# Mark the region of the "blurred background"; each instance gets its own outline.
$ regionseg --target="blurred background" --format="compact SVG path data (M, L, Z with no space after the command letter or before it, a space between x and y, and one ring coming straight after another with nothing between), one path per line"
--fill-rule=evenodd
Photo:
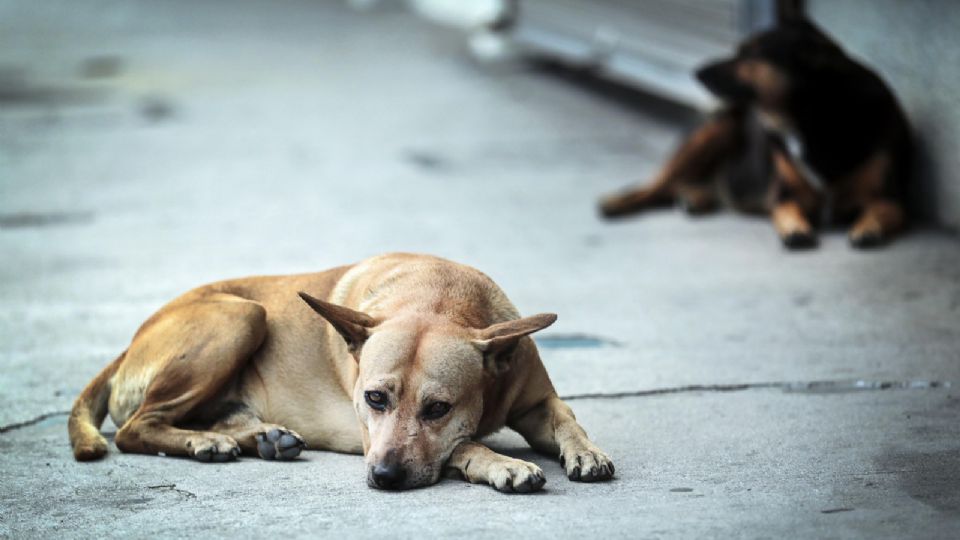
M949 385L960 378L960 256L955 231L960 224L960 100L960 3L948 1L578 0L0 0L0 443L0 485L20 487L0 494L0 535L42 535L57 530L173 534L184 523L269 530L280 518L293 536L318 530L356 532L392 518L398 535L420 534L428 522L436 536L477 533L548 532L562 538L601 525L620 534L716 536L763 530L769 536L934 536L960 527L960 402ZM392 250L428 252L477 266L500 284L522 313L559 312L560 320L538 340L544 359L561 395L627 393L619 398L572 400L580 421L616 461L619 481L599 486L575 486L546 463L550 496L507 505L490 490L452 482L403 496L421 506L404 514L364 487L358 458L311 453L299 469L278 470L246 459L227 475L175 461L112 453L106 462L80 468L71 461L64 428L66 410L87 381L126 346L139 324L171 297L205 282L236 276L316 271ZM744 36L774 24L780 9L804 10L854 54L881 73L903 101L922 148L915 181L921 226L885 249L867 253L849 250L843 230L826 232L817 251L786 253L767 221L725 213L696 219L669 210L611 224L596 217L597 196L650 177L689 128L714 105L689 74L695 65L730 52ZM494 444L528 460L523 442L504 434ZM442 511L434 508L435 490L455 491ZM282 476L287 484L254 482L260 475ZM170 484L195 497L149 488Z

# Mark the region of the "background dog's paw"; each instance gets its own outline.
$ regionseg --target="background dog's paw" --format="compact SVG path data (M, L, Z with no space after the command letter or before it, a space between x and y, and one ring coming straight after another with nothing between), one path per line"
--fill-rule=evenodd
M598 210L600 215L608 219L616 218L621 216L626 213L626 211L619 197L615 196L609 196L600 200L598 204Z
M880 230L864 230L862 231L855 231L850 233L849 240L852 247L863 249L868 249L882 246L886 243L887 239Z
M798 230L784 234L781 239L785 247L792 250L797 250L810 249L817 246L817 237L812 231Z
M710 192L703 190L690 190L680 194L677 198L677 205L687 214L691 216L703 216L714 212L719 209L719 204L715 196Z
M206 462L222 462L231 461L237 458L240 453L240 447L234 439L226 435L214 434L210 434L193 438L187 441L187 446L192 456L199 461Z
M296 458L306 446L306 444L300 435L290 430L284 428L276 427L260 433L256 435L258 455L263 459L272 460L288 460Z
M607 454L595 447L571 451L566 451L560 457L561 466L563 466L569 479L573 481L591 482L607 480L614 476L615 468Z
M489 469L487 473L488 483L498 491L510 493L528 493L540 490L546 481L543 471L535 464L516 459L507 458L495 462L489 465Z

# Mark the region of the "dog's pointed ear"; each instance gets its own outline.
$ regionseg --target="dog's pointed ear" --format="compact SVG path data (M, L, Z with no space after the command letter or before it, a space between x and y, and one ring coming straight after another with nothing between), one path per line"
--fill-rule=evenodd
M321 300L301 291L297 294L316 312L330 323L344 339L351 353L357 356L363 344L370 335L369 329L373 328L381 322L367 314Z
M475 330L475 338L472 342L476 348L483 353L485 366L498 375L509 369L508 356L523 337L552 325L557 319L557 314L543 313L519 319L495 324L483 329Z

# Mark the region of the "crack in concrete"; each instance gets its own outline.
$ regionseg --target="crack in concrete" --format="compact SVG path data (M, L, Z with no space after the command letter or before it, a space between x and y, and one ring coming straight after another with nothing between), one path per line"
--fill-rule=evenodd
M854 508L842 507L840 508L833 508L829 509L821 510L821 513L825 514L829 514L846 512L850 512L855 510Z
M643 390L606 393L602 392L574 394L559 397L564 400L603 399L614 399L683 393L714 392L724 393L758 389L779 389L786 393L799 393L820 394L891 390L951 388L951 381L938 381L916 380L894 381L845 380L827 381L815 381L773 382L691 385Z
M0 426L0 434L5 433L34 425L39 423L47 419L58 416L67 416L71 411L55 411L42 414L31 419L2 426Z
M919 380L885 381L854 380L810 381L715 384L699 384L643 390L605 393L603 392L572 394L559 397L564 400L603 399L615 399L683 393L710 392L733 392L758 389L779 389L786 393L817 393L821 394L892 390L925 390L952 387L951 381ZM70 411L55 411L42 414L31 419L6 425L0 427L0 434L35 425L49 418L68 415Z
M149 489L170 491L175 492L186 497L188 499L196 499L197 497L195 494L187 490L177 488L175 484L159 484L161 485L145 486Z

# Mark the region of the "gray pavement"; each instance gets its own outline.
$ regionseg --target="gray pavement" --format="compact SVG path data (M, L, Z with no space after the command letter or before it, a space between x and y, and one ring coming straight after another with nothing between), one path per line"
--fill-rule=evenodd
M0 1L0 427L0 537L334 536L463 537L879 537L956 538L960 529L960 247L954 235L919 229L883 251L851 252L840 230L825 233L818 251L784 253L765 221L727 214L693 220L670 210L612 225L595 218L595 196L652 173L683 129L675 116L540 68L521 65L479 66L467 59L461 36L389 7L358 14L332 1ZM474 265L498 281L522 312L556 311L561 319L541 340L542 354L562 395L625 393L570 401L583 425L617 463L617 480L601 485L571 484L549 458L532 454L512 432L491 437L493 447L541 463L548 477L545 493L523 498L452 480L426 489L388 494L365 487L361 457L313 452L290 464L247 459L224 465L112 453L100 463L76 464L70 457L63 413L87 381L124 347L141 321L165 301L196 284L232 276L317 270L391 250L430 252ZM851 381L895 384L861 389Z

